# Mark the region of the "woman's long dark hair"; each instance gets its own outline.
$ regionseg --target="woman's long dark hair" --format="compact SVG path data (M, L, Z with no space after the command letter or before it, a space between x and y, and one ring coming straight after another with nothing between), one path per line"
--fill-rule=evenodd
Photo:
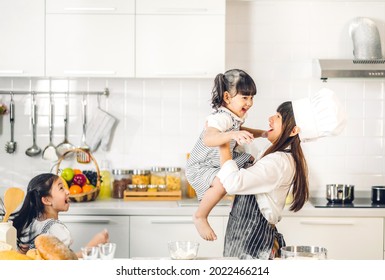
M13 226L16 228L18 241L20 242L20 238L24 236L24 230L30 225L34 218L38 218L40 216L44 213L44 205L42 202L42 197L50 196L51 192L51 188L54 182L59 178L57 175L50 173L45 173L36 176L29 182L26 195L23 204L20 209L15 215L13 219Z
M281 114L282 118L282 132L280 136L266 151L263 156L278 151L284 151L289 149L293 157L295 164L295 173L292 184L293 201L290 207L290 210L295 212L300 210L308 199L309 197L308 168L300 143L301 142L298 134L294 136L289 136L296 125L291 101L282 103L277 109L277 112Z
M256 95L257 91L256 86L252 78L245 71L237 69L227 70L224 74L218 74L214 81L214 86L212 91L212 95L211 104L212 108L216 110L223 105L224 101L224 95L225 91L235 95L240 94L248 96Z

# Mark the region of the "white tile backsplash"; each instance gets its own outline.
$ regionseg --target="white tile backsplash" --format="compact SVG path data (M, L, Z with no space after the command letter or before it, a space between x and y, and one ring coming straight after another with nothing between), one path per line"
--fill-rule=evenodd
M323 87L328 87L335 91L345 105L348 116L348 126L341 136L302 144L309 164L311 192L323 195L327 183L343 183L356 185L356 190L369 190L371 185L385 185L385 124L384 119L385 79L331 79L325 84L315 75L314 66L317 58L352 58L353 46L348 32L350 20L358 16L370 17L378 24L382 43L385 47L385 3L374 1L229 1L227 5L226 36L226 68L243 68L255 79L258 89L258 93L246 124L250 127L267 128L267 119L281 102L307 96ZM50 89L61 91L101 91L108 86L111 96L100 98L100 106L119 119L114 132L110 149L106 152L99 150L94 154L98 161L109 159L113 168L148 168L152 166L185 166L186 153L190 151L203 126L206 115L211 111L210 98L213 83L213 79L103 79L99 78L81 79L51 79L0 78L0 90L35 90L46 91ZM16 95L16 130L15 139L18 144L17 152L10 155L0 148L0 190L10 186L25 187L31 177L41 172L49 172L53 166L52 162L43 161L40 157L32 158L25 156L25 150L32 145L32 134L29 116L30 108L30 96ZM76 145L80 145L82 129L81 104L82 96L70 95L69 140ZM48 95L37 95L39 108L37 144L43 149L48 143ZM55 144L62 142L64 135L63 122L64 108L63 95L55 97ZM9 115L0 117L0 147L4 147L10 136ZM98 97L88 95L88 120L92 118L94 109L98 106ZM260 148L267 144L263 141L255 141L255 147ZM9 95L1 95L0 101L9 103Z

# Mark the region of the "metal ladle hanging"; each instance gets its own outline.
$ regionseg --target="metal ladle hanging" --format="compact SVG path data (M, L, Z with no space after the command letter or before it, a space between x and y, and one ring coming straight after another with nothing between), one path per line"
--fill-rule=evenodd
M31 157L39 155L41 152L41 148L37 146L36 141L36 135L37 115L37 107L35 97L35 92L31 92L31 120L33 136L33 145L30 147L25 151L26 155Z

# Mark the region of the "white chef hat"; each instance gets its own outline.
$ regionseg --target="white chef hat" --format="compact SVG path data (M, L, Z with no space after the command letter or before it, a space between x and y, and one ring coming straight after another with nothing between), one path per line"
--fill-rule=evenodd
M296 124L299 128L299 136L302 141L308 141L315 140L322 137L338 135L342 132L346 124L346 116L344 108L333 91L327 88L323 88L311 97L297 100L292 102L293 110Z

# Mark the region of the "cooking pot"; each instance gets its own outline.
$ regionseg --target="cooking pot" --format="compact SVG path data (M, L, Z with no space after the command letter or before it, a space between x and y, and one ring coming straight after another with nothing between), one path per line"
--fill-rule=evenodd
M349 203L353 202L354 198L354 185L336 184L328 184L326 187L326 197L329 202L334 203Z
M372 186L372 203L375 204L385 204L385 186Z

